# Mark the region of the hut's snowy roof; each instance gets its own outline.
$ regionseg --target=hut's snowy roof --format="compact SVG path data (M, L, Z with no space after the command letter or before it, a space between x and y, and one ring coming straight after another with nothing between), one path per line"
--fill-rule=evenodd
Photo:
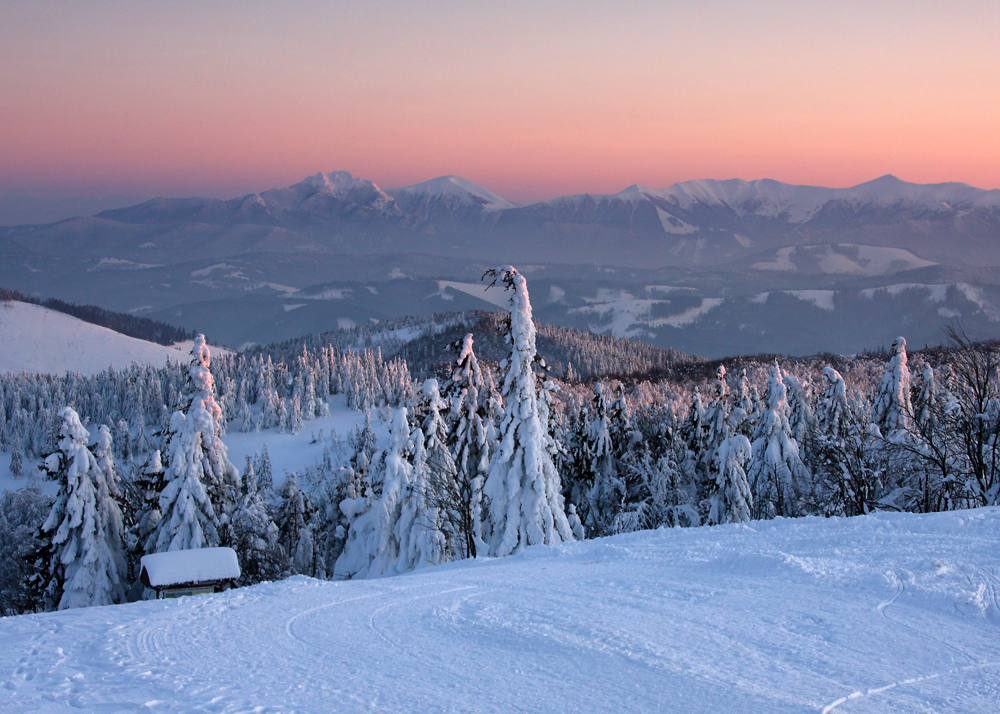
M235 551L230 548L218 547L176 551L146 555L141 558L141 566L150 587L157 588L186 584L211 583L235 579L239 577L241 572Z

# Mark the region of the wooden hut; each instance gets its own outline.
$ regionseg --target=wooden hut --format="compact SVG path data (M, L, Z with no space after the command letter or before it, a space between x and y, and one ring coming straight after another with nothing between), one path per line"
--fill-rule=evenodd
M241 572L234 549L218 547L166 552L142 556L140 579L143 585L156 591L158 598L172 598L205 593L220 592L241 576Z

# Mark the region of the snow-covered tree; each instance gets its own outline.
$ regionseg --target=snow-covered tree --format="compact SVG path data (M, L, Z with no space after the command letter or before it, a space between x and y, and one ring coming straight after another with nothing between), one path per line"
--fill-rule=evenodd
M273 476L272 466L266 443L264 443L260 453L254 461L254 469L258 484L258 489L263 496L266 502L270 502L274 495Z
M592 535L599 536L612 532L612 525L626 498L625 480L619 475L619 445L614 442L612 433L619 431L615 424L615 414L610 407L606 398L604 385L597 383L592 404L592 417L589 423L586 436L586 451L589 458L589 476L590 486L586 495L585 526Z
M484 494L489 502L489 527L484 535L491 556L506 556L534 544L550 544L574 539L565 513L559 478L546 445L546 426L539 418L536 378L533 369L536 352L535 332L526 282L523 276L509 265L489 271L493 279L512 292L509 334L512 350L502 388L504 411L500 422L497 448L492 457L488 476L484 485Z
M450 448L455 466L455 483L459 504L457 513L465 555L475 557L482 542L482 489L489 465L489 446L486 423L485 384L479 364L473 349L473 338L472 333L465 335L457 362L446 385L446 393L450 399L452 424L447 442Z
M426 413L421 429L414 433L414 481L411 489L420 500L415 504L420 510L420 527L426 531L426 542L420 546L425 552L421 562L433 564L456 557L474 556L475 550L469 551L468 546L475 536L472 507L473 495L459 479L458 469L453 454L448 445L450 430L445 417L448 405L441 396L437 379L427 379L420 390Z
M292 568L295 573L316 577L316 561L312 530L309 526L304 526L298 534L296 547L291 562Z
M906 343L904 337L897 337L892 346L893 355L889 362L872 405L872 423L878 427L883 437L891 442L905 439L910 428L910 421L913 412L910 395L911 377L907 362Z
M11 448L10 465L10 473L15 478L20 478L23 470L23 451L21 445L19 436L15 434Z
M748 472L755 503L755 514L760 517L797 515L799 510L797 499L801 484L808 478L808 472L799 455L799 447L791 433L786 390L780 367L775 363L771 368L762 412L757 423Z
M284 569L284 558L278 543L278 529L269 516L267 505L260 492L258 482L251 459L247 457L246 469L242 479L243 495L233 516L232 537L233 546L237 553L241 569L240 584L246 585L277 579Z
M226 447L221 438L222 410L214 397L214 379L210 370L210 353L202 334L194 340L191 361L187 369L187 383L182 403L188 412L176 411L171 419L167 440L165 487L160 497L161 520L157 527L154 550L158 552L215 546L228 541L230 534L230 520L240 489L239 473L228 458Z
M422 429L415 429L411 435L413 454L411 478L403 490L403 497L397 522L394 530L399 543L399 556L396 566L396 572L405 572L422 567L440 564L449 556L449 545L445 530L450 530L451 523L442 523L441 504L448 505L451 499L440 497L437 488L447 487L454 479L454 466L449 453L440 438L440 434L435 434L435 410L433 406L427 418L425 427L431 435L427 440ZM433 385L425 385L425 393L433 402L435 398L439 401L436 380L427 380ZM451 469L451 473L445 472L430 476L435 468ZM430 442L437 456L432 463L431 453L426 447ZM454 532L451 539L454 544Z
M4 491L0 496L0 617L38 611L45 605L33 590L31 580L39 575L35 570L36 552L38 542L35 537L51 509L52 499L44 494L34 484L17 489ZM4 399L0 393L0 403Z
M719 445L716 454L716 488L711 500L712 504L708 519L709 523L737 523L752 520L753 497L744 467L752 452L751 444L745 436L737 434L726 439Z
M394 411L387 448L371 465L368 473L373 474L364 494L356 498L346 498L341 504L341 509L350 523L345 546L335 565L335 575L342 577L364 578L397 573L400 559L400 543L397 528L402 508L412 476L410 433L406 407L402 407Z
M816 422L821 440L840 440L846 437L850 411L847 396L846 385L842 376L839 372L831 367L827 366L823 368L824 390L817 409Z
M49 607L61 609L113 604L124 598L125 570L123 528L120 510L112 497L103 473L88 446L89 434L72 408L66 406L59 412L58 449L45 459L45 469L59 484L59 492L40 533L44 553L49 556L48 562L39 563Z
M93 448L94 457L101 471L112 499L119 500L121 496L120 479L116 469L112 436L109 428L101 424L98 429L98 436Z
M298 487L297 473L289 473L281 489L281 507L277 522L280 543L289 562L293 561L300 533L307 525L311 515L311 504L307 494Z
M174 413L170 424L168 463L164 478L165 485L159 499L159 509L162 516L151 539L151 552L161 552L218 546L219 542L218 519L204 482L206 461L202 443L202 435L211 432L215 424L206 410L200 409L187 416L179 411Z
M143 555L155 551L155 543L150 541L162 517L159 507L160 496L165 486L165 473L159 450L153 450L144 466L137 472L134 484L136 493L135 522L132 530L133 538L129 548L137 560Z

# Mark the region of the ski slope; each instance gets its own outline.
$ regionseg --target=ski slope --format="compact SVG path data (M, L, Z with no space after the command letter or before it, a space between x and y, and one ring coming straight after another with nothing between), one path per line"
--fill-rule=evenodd
M990 712L1000 700L1000 551L1000 508L932 515L882 514L862 518L781 520L738 526L644 532L555 547L535 547L513 558L451 564L403 576L370 581L322 582L300 577L214 595L3 619L0 629L0 712L684 712L795 713Z
M172 346L166 346L130 337L114 331L41 306L15 301L0 301L0 372L28 372L53 374L75 372L90 376L112 367L120 369L135 363L162 366L169 360L186 362L189 358L190 342Z

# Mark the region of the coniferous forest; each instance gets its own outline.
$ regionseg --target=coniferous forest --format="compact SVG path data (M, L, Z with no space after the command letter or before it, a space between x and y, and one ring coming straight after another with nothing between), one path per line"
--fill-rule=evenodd
M122 602L145 597L136 569L143 554L219 545L236 548L242 568L241 585L302 574L325 579L374 577L476 556L503 557L532 546L660 527L696 527L781 517L852 516L878 511L932 512L998 504L1000 494L1000 345L975 341L956 327L942 336L943 346L910 354L901 336L881 354L790 359L758 356L711 362L666 350L534 323L525 278L510 266L490 272L496 288L510 295L510 314L475 313L337 332L213 357L202 336L196 337L189 364L109 370L94 377L0 374L0 451L24 486L0 496L0 612L11 614ZM265 448L241 465L230 462L225 443L227 433L270 429L297 434L328 413L334 395L365 415L350 434L314 437L323 443L323 459L278 479ZM56 484L54 498L37 486L44 479ZM389 432L377 440L373 422Z

